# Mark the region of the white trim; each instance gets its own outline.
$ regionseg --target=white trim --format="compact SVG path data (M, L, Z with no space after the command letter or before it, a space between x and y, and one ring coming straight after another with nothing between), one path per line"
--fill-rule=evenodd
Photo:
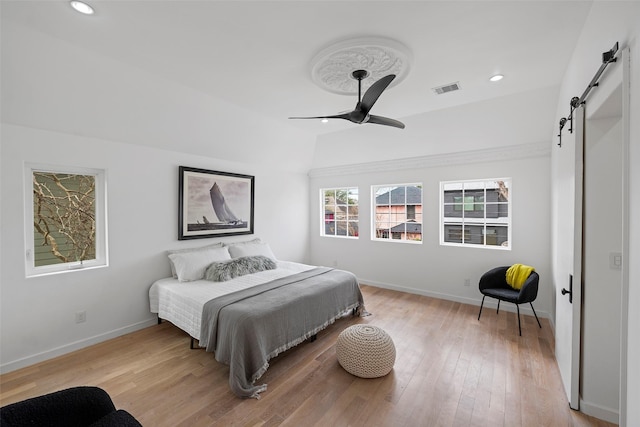
M622 427L627 426L628 400L628 362L629 310L629 274L630 220L629 216L630 210L629 200L630 196L630 101L631 68L629 48L627 47L622 50L621 58L622 62L622 88L622 112L623 134L622 189L623 205L622 210L623 214L622 223L622 249L623 259L621 301L621 332L620 365L619 416L618 424Z
M585 401L580 397L580 412L585 414L611 423L618 424L619 422L619 414L615 409L602 406L592 403Z
M102 169L55 165L25 162L24 167L24 222L24 233L25 240L24 247L25 274L26 278L84 270L92 268L107 267L109 263L108 256L107 211L107 186L106 171ZM64 263L35 267L33 261L34 238L33 217L33 175L36 171L68 174L91 175L95 177L95 210L96 224L95 259L82 262Z
M355 239L359 239L361 231L360 228L360 190L358 186L338 186L340 187L322 188L319 189L320 203L319 202L320 210L320 237ZM349 191L353 189L357 190L357 198L358 202L356 206L358 207L358 219L349 221L349 213L347 208L347 223L354 222L358 224L358 236L340 235L335 234L333 235L325 234L326 229L325 210L325 192L328 191L346 190L348 194L346 198L349 198ZM348 204L348 199L346 207L353 206ZM336 221L335 217L333 221Z
M158 323L156 317L146 320L84 339L75 342L26 357L5 363L0 366L0 374L4 374L19 369L63 355L111 339L152 326Z
M513 179L510 177L499 177L497 178L444 181L440 181L439 186L439 245L444 246L471 247L486 249L493 249L510 251L512 248L512 227L513 205L512 201L513 195ZM509 197L507 201L507 206L508 216L505 218L487 218L486 216L486 206L499 204L494 202L487 202L486 197L483 203L485 207L483 211L485 214L484 218L469 218L445 217L445 206L451 206L455 203L445 203L444 198L445 186L453 187L462 191L466 190L467 184L482 183L482 190L486 193L488 189L487 184L498 181L503 181L508 182ZM508 246L496 245L489 245L485 243L481 244L452 242L445 241L445 225L459 225L463 226L468 223L474 225L482 225L485 232L487 227L496 226L507 226L507 240Z
M423 244L423 232L422 234L424 215L424 186L423 182L414 182L412 183L388 184L372 184L370 187L370 192L371 202L370 206L371 210L371 221L370 240L378 242L381 241L402 243ZM377 215L377 206L376 202L377 196L377 190L386 188L392 190L386 191L389 193L397 188L404 187L410 187L408 186L420 188L421 192L421 199L420 201L421 211L420 215L421 219L419 223L421 227L421 241L402 239L392 239L391 235L387 238L380 238L376 237L377 223L376 217ZM408 206L407 201L406 189L405 192L405 199L404 204L405 208ZM389 196L389 201L391 201L391 196ZM391 204L385 206L391 206Z
M452 301L468 305L481 306L482 298L471 298L419 289L381 282L362 278L358 278L359 283L363 285L386 289L403 292L411 294L425 296L443 300ZM497 309L497 300L490 298L485 300L483 311L487 308ZM500 310L516 313L515 304L506 303L500 305ZM520 313L532 316L534 316L533 311L524 304L520 306ZM552 319L548 312L536 310L538 318Z

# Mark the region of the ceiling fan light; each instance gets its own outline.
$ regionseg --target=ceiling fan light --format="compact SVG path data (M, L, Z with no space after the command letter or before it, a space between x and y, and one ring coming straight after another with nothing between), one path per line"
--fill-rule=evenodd
M500 74L495 74L497 75L493 75L489 80L492 82L496 82L502 80L504 77L504 75Z
M80 13L87 15L91 15L95 13L94 9L89 5L88 4L81 1L75 0L71 0L70 4L72 8Z

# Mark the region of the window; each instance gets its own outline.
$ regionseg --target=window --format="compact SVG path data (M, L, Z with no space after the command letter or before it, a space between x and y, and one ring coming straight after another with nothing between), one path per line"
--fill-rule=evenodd
M107 265L106 234L106 208L105 175L103 170L30 165L25 167L26 210L26 273L28 277Z
M511 180L507 178L473 181L441 182L441 244L452 245L468 245L510 249L511 231L511 217L510 213L511 193Z
M406 242L422 242L422 184L403 184L398 185L372 186L373 214L372 240L394 240Z
M321 194L323 210L323 217L321 231L321 236L345 237L357 238L359 234L358 203L358 188L335 188L333 189L321 189Z

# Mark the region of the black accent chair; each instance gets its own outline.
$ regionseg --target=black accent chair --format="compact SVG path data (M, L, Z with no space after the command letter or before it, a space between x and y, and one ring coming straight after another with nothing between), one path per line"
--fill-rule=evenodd
M116 409L109 395L103 389L96 387L82 386L63 390L7 405L0 409L0 426L5 427L39 426L60 427L105 427L109 426L128 427L143 427L131 414L126 411Z
M507 301L515 304L517 309L519 334L521 337L521 327L519 305L529 303L540 328L541 324L533 307L532 302L536 299L538 290L539 276L535 271L531 273L519 291L513 288L506 283L506 273L510 266L504 266L495 268L483 274L479 283L479 289L483 296L478 319L479 322L481 315L485 297L489 296L498 300L498 305L496 313L499 313L500 301Z

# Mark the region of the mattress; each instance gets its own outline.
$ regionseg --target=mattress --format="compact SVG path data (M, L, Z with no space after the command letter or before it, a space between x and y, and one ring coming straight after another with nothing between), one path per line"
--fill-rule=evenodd
M313 269L315 266L287 261L277 261L278 268L272 270L268 270L242 276L223 282L215 282L204 280L200 280L188 282L181 282L172 277L160 279L153 283L149 291L150 305L150 311L157 314L160 319L166 320L188 333L191 337L200 340L201 318L204 304L212 299L298 273Z

